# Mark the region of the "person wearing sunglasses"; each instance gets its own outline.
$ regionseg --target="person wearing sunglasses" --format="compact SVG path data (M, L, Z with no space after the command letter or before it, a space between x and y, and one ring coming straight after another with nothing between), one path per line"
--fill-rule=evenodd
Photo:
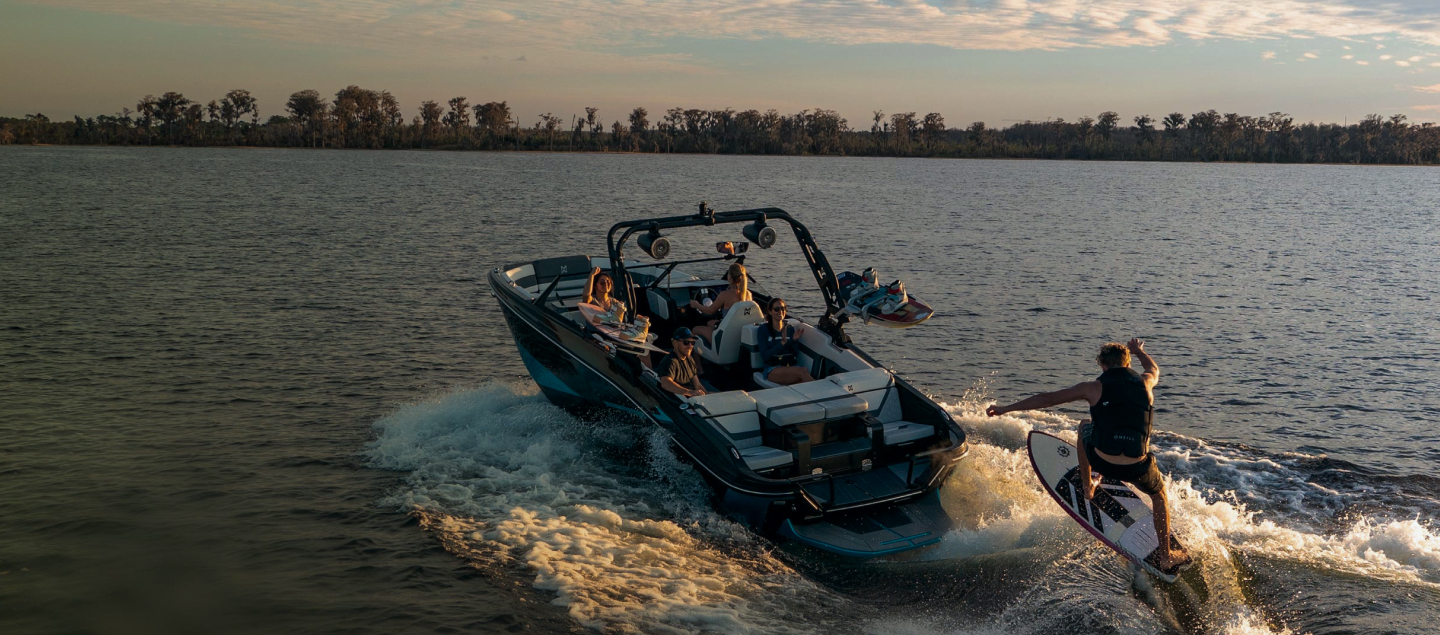
M760 332L759 353L764 365L761 375L771 382L782 385L791 385L814 381L808 370L795 365L799 352L797 340L804 331L784 322L788 311L784 299L774 298L769 303L766 313L767 322Z
M680 327L672 335L673 352L664 356L654 370L660 378L660 386L669 392L685 397L705 395L706 391L700 381L701 370L698 358L694 353L695 337L690 328Z

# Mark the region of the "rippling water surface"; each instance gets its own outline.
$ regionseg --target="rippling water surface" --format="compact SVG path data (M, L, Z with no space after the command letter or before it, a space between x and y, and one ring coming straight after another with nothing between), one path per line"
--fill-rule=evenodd
M1440 612L1440 318L1440 172L1405 168L791 158L2 147L0 159L0 633L782 632L801 633L1430 633ZM758 539L712 512L704 483L669 452L663 433L617 420L578 420L546 403L529 381L482 276L491 266L552 255L603 252L603 231L616 220L688 212L702 199L719 209L779 205L806 222L837 269L880 268L941 310L929 324L905 332L851 327L858 343L948 405L976 444L943 493L958 528L934 548L863 564ZM1080 409L985 419L983 406L1091 378L1096 345L1141 336L1162 367L1156 451L1171 479L1180 531L1202 562L1186 585L1153 585L1075 527L1036 485L1022 447L1029 429L1070 434ZM808 316L820 303L793 247L751 256L752 271ZM736 237L708 230L673 238L678 251Z

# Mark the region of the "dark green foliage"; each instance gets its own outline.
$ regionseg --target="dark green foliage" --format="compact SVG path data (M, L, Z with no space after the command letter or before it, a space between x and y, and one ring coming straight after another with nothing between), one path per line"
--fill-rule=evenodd
M1134 126L1121 126L1121 116L1112 110L1074 120L1024 121L999 130L977 121L964 128L948 128L941 113L874 113L869 129L853 129L835 110L813 109L785 116L777 111L672 108L652 118L646 108L634 108L625 119L607 123L592 106L571 117L569 129L563 116L541 113L532 125L522 125L504 100L471 105L465 97L423 102L409 123L392 94L349 85L328 101L316 90L297 91L285 102L284 112L262 120L259 105L247 90L236 89L204 104L174 92L144 98L115 114L53 122L41 113L0 120L0 144L245 145L280 147L481 149L487 150L962 157L1123 160L1440 164L1440 126L1408 123L1404 115L1370 115L1353 125L1309 123L1299 125L1281 111L1259 117L1205 110L1189 116L1174 111L1157 121L1147 114L1133 117Z

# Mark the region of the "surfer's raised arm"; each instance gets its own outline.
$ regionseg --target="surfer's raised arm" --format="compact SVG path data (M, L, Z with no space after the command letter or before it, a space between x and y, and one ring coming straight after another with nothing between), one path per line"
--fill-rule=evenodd
M1142 376L1146 384L1147 388L1153 388L1156 384L1160 375L1160 370L1158 365L1148 353L1144 351L1144 341L1137 338L1133 338L1127 342L1127 348L1134 356L1138 358L1145 372Z
M1101 392L1101 384L1097 381L1090 381L1077 384L1071 387L1059 390L1035 395L1006 406L991 406L986 410L988 416L997 416L1011 412L1041 409L1071 402L1085 400L1092 404L1097 401Z

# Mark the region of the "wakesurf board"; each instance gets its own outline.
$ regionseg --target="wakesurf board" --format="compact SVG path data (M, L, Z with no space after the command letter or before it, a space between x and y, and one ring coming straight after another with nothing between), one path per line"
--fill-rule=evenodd
M841 299L845 301L844 313L858 317L867 325L874 324L891 328L906 328L918 325L933 317L934 311L930 305L906 292L903 283L896 281L883 286L878 283L878 274L871 268L859 274L847 271L838 274L837 278Z
M1030 431L1027 443L1032 466L1046 490L1076 522L1103 543L1155 576L1169 583L1174 583L1179 573L1190 565L1193 559L1164 571L1154 565L1153 553L1159 543L1155 530L1152 509L1147 497L1127 483L1106 476L1097 486L1090 501L1085 500L1079 478L1078 448L1055 436L1039 431ZM1169 536L1172 549L1180 549L1181 545L1172 529Z

